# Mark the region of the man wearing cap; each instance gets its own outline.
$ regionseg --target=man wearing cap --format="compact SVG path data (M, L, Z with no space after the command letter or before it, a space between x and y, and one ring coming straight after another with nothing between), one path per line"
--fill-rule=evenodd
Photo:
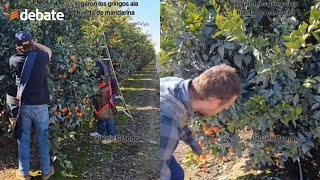
M48 108L48 104L50 100L47 80L48 72L48 65L52 55L52 51L47 47L32 40L32 38L30 34L26 32L18 32L15 36L17 53L10 58L9 62L11 75L16 79L16 83L10 85L7 95L18 97L17 93L18 89L18 83L21 79L21 73L27 57L30 52L36 52L37 54L33 64L29 79L24 89L20 99L21 101L19 117L21 118L21 134L17 140L18 144L18 153L19 169L16 174L17 179L30 179L29 172L30 150L29 143L30 145L30 136L32 125L34 125L38 147L40 162L40 167L42 171L42 179L46 180L47 179L54 174L54 170L53 166L50 166L49 141L48 136L48 123L49 119Z

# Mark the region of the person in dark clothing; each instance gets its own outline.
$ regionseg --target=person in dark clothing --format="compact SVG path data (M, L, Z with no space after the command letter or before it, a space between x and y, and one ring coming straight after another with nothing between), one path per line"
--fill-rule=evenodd
M43 175L41 179L45 180L54 174L54 170L53 166L50 166L49 141L47 132L48 128L49 115L48 112L48 106L50 99L47 80L48 72L48 65L52 55L52 51L47 47L32 40L31 35L26 32L18 32L15 37L16 43L16 49L18 53L12 56L9 61L11 75L16 79L16 83L10 85L7 94L14 97L17 97L17 90L23 67L29 52L36 52L37 54L28 82L21 96L21 104L19 116L21 117L21 125L22 135L17 139L18 145L18 153L19 169L16 174L17 179L30 179L29 172L30 150L29 143L30 145L30 136L32 125L33 123L36 131L36 138L39 150L40 166ZM10 107L11 111L15 107ZM15 121L13 121L13 126L15 125Z
M104 120L99 120L97 124L97 131L92 133L90 133L90 136L96 137L100 137L106 135L110 136L114 136L116 135L115 128L114 120L113 118L109 118ZM96 60L96 65L95 65L98 69L98 71L96 75L96 79L97 77L99 81L102 81L103 78L110 78L111 82L112 93L112 97L111 97L113 102L115 101L115 97L118 93L119 89L115 78L113 75L109 75L109 77L104 77L104 71L102 65L98 62ZM112 72L108 62L104 62L107 68L107 71L111 73ZM105 144L109 143L109 142L102 140L102 143Z

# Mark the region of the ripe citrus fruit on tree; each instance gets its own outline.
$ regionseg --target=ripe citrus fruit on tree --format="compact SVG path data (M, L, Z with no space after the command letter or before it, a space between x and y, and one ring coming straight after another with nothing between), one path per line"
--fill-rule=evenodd
M213 132L215 132L216 133L220 131L220 128L217 126L213 126L212 128Z
M73 68L69 68L68 71L70 73L74 72L73 71Z
M275 135L275 134L272 130L270 133L269 131L269 136L272 137L276 136Z
M79 117L82 117L83 115L83 113L82 112L78 112L76 115Z
M204 132L208 135L212 135L213 134L213 130L209 129L208 130Z
M209 128L209 125L206 123L202 125L202 129L205 133Z
M9 8L9 4L7 3L6 2L3 6L4 9L8 9Z

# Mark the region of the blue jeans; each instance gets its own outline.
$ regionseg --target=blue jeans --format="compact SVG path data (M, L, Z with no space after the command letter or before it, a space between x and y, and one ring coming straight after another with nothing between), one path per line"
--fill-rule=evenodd
M43 174L49 173L50 169L49 141L48 138L48 124L49 118L48 109L48 105L22 105L20 110L21 122L21 126L22 132L21 137L17 140L18 144L18 152L19 170L21 174L25 175L29 174L29 170L30 166L29 167L30 155L30 135L32 127L32 124L34 124L37 143L40 161L40 168Z
M184 180L184 170L182 168L179 164L174 157L173 155L171 158L171 159L169 167L171 172L171 180Z
M98 130L96 131L101 135L105 135L106 131L107 133L107 135L111 135L112 136L116 135L115 129L115 125L114 120L113 118L109 118L104 120L99 120L97 126L98 126ZM113 103L115 101L115 97L113 94L112 99Z
M106 131L108 136L109 135L114 136L116 134L115 131L115 126L113 118L109 118L105 120L99 120L98 123L98 130L97 132L101 135L105 135Z

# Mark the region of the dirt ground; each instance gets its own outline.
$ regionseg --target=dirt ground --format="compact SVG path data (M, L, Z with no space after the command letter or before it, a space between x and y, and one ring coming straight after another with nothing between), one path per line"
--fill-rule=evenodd
M87 127L78 131L77 141L64 145L63 153L68 155L70 159L74 164L74 168L71 173L64 173L58 165L54 164L56 168L56 174L50 179L55 179L59 180L64 179L92 179L96 180L100 179L117 180L149 180L160 179L159 169L160 165L159 158L160 160L159 133L160 129L159 120L159 80L156 75L156 68L153 63L141 71L136 73L132 76L121 86L126 102L129 106L133 117L133 121L123 114L115 117L117 135L124 137L136 137L139 141L131 142L123 142L104 145L87 135L95 129L95 122L92 128ZM15 174L15 170L18 166L17 157L17 145L14 139L7 138L0 138L0 180L9 180L14 179ZM39 172L39 165L36 147L34 140L31 144L31 161L30 163L32 179L40 179Z

